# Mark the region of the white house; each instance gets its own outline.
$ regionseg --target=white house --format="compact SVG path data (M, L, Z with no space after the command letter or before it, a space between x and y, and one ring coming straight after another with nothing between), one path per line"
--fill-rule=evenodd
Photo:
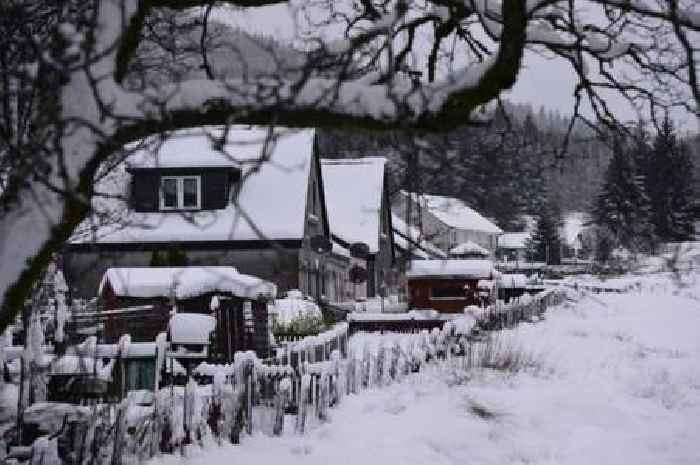
M393 198L392 208L394 212L422 231L423 236L447 253L464 243L463 248L468 248L470 242L487 250L490 255L494 255L497 245L497 236L503 232L499 227L459 199L444 196L412 193L401 191Z
M348 250L353 244L361 243L366 245L369 253L365 259L352 258L352 263L367 269L367 281L353 290L354 297L373 297L379 294L382 286L387 291L397 284L391 273L394 262L394 249L391 212L386 181L386 159L381 157L367 157L351 159L322 159L321 164L323 185L330 230L334 243Z

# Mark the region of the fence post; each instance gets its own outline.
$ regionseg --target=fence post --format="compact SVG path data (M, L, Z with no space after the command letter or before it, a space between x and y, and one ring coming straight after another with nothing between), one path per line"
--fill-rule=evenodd
M286 406L288 402L291 389L291 380L287 377L283 377L278 384L278 391L275 396L275 422L273 428L273 435L278 436L282 435L284 424L284 415Z
M311 383L311 375L307 374L301 375L300 383L300 387L298 399L298 404L296 424L296 429L297 433L304 433L307 411L308 393Z
M254 372L253 363L249 362L246 368L246 431L249 435L252 434L253 428L252 408L253 406L253 380Z

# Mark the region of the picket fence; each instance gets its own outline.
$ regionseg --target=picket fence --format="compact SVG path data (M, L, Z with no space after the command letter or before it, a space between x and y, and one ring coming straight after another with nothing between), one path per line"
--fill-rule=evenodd
M411 333L383 334L358 333L349 338L348 323L340 323L327 332L288 343L284 351L272 359L260 360L251 352L237 353L231 365L203 365L198 368L199 375L210 380L210 384L199 386L192 380L185 386L172 386L161 389L150 406L137 405L127 399L119 404L81 406L60 421L61 427L51 435L42 437L33 444L30 456L30 465L135 465L163 453L185 453L190 444L240 443L242 436L256 431L275 436L291 430L301 434L311 425L328 420L330 409L348 395L395 382L435 360L462 356L471 363L473 339L481 332L511 326L522 320L530 320L564 299L562 291L545 291L527 302L488 309L476 316L476 325L461 325L456 321L446 321L442 327Z

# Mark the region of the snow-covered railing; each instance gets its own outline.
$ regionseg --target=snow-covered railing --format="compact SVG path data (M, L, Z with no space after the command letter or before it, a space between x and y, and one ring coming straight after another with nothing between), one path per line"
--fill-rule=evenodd
M304 363L310 362L310 363L330 360L330 356L334 351L338 350L342 356L346 356L349 325L345 322L341 322L335 324L332 328L317 335L307 336L298 340L287 342L281 349L272 362L276 364L288 364L296 368Z
M358 333L349 338L349 324L341 323L324 333L290 344L282 358L261 361L253 352L236 352L233 363L224 365L202 363L194 369L195 373L210 380L210 384L200 386L192 379L184 386L169 386L158 391L151 406L134 405L129 398L116 405L101 404L90 407L91 412L79 421L67 423L57 417L50 421L37 412L37 417L55 427L34 443L32 454L58 457L57 436L86 438L71 448L72 459L96 465L118 465L145 461L161 453L179 452L187 443L240 442L243 435L259 432L270 435L282 435L285 427L292 427L296 433L302 433L316 423L327 421L330 409L346 396L368 389L385 386L401 379L435 360L463 357L471 367L475 331L496 322L509 323L540 313L563 299L563 292L553 289L520 303L483 310L443 322L442 328L409 333ZM284 422L285 415L293 415L293 422Z
M548 307L556 305L562 302L565 297L565 293L557 289L549 289L534 295L525 294L517 300L505 305L500 301L495 305L484 308L474 306L468 307L466 311L473 316L477 321L477 328L484 330L495 330L513 326L521 321L532 321L540 317L545 312Z
M641 280L633 277L620 277L603 280L591 280L587 281L581 280L548 280L544 282L551 286L562 286L577 290L586 291L594 293L624 293L641 288Z

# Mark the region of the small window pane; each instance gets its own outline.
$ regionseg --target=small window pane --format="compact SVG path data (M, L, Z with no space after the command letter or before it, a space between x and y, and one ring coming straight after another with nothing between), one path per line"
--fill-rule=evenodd
M167 208L177 208L177 180L172 178L163 179L161 184L163 201L163 206Z
M198 183L196 178L183 178L183 207L188 208L194 208L198 206Z
M431 297L436 298L465 298L465 292L464 288L457 286L449 286L451 287L432 288Z

